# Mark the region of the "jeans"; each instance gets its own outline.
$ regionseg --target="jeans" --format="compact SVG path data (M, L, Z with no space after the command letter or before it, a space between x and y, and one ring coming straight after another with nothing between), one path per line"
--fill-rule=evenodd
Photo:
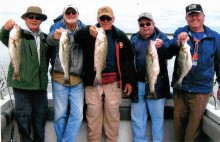
M138 88L139 102L137 103L131 103L131 117L132 123L131 121L133 136L133 141L136 142L146 142L151 141L150 139L149 141L146 134L148 115L148 110L151 117L152 126L152 141L155 142L163 142L164 140L164 112L165 98L159 99L146 99L145 96L145 86L146 84L142 82L138 82Z
M199 138L201 130L201 126L202 118L204 114L210 95L211 94L202 94L188 93L177 90L174 90L174 120L175 138L175 142L194 142L201 141Z
M57 142L76 142L79 129L81 125L83 117L84 94L84 88L82 83L79 84L74 86L65 86L54 81L52 81L52 86L54 105L55 112L54 119L54 125L57 137Z
M15 98L15 117L18 125L20 136L23 141L21 142L44 142L45 132L45 128L48 104L47 97L47 91L45 90L29 90L19 89L13 88L13 90ZM33 137L32 139L31 132L31 125L33 129Z

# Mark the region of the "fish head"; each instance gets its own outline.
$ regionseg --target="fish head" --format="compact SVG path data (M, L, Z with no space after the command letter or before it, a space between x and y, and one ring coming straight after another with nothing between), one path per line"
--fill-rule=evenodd
M68 42L70 39L68 30L64 29L61 29L61 34L62 32L60 39L62 42Z
M100 41L105 41L106 37L106 35L105 30L101 27L102 28L98 28L96 29L98 33L96 38Z
M185 41L181 41L180 44L180 49L183 50L190 50L190 48L189 44Z
M156 50L155 44L156 42L152 40L150 40L149 43L149 45L147 49L148 54L151 54L155 52Z
M20 26L16 25L15 24L10 32L10 36L9 34L10 38L11 38L15 40L19 39L20 38L21 28Z

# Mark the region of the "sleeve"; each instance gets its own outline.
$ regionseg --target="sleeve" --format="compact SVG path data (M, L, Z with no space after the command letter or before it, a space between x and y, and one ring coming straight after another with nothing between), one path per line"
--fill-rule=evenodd
M47 38L47 43L51 46L57 46L59 43L59 41L54 39L53 36L53 35L57 28L58 30L59 28L59 27L55 25L57 24L54 24L50 27L50 31Z
M9 33L10 31L4 29L4 27L2 27L0 31L0 41L7 47L8 47L9 37Z
M216 49L214 61L214 66L216 74L218 84L220 84L220 36L218 33L216 40Z

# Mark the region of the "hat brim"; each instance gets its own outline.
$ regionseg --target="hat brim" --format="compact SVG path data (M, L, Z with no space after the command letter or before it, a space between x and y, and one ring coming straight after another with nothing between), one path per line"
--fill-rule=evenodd
M199 13L204 11L198 10L194 10L196 11L191 11L187 13L187 15L193 13Z
M102 15L101 13L98 17L98 18L102 16L108 16L112 18L114 17L110 14L104 13Z
M21 17L22 19L26 19L24 18L29 14L33 14L40 15L41 19L42 17L42 21L43 21L47 20L47 16L45 14L41 14L32 12L27 12L29 13L24 13Z

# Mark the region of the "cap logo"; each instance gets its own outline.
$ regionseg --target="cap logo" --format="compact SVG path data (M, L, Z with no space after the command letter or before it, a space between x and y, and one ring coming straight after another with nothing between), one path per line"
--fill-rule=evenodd
M195 5L190 5L189 8L189 10L194 9L196 9L196 5L194 4Z

